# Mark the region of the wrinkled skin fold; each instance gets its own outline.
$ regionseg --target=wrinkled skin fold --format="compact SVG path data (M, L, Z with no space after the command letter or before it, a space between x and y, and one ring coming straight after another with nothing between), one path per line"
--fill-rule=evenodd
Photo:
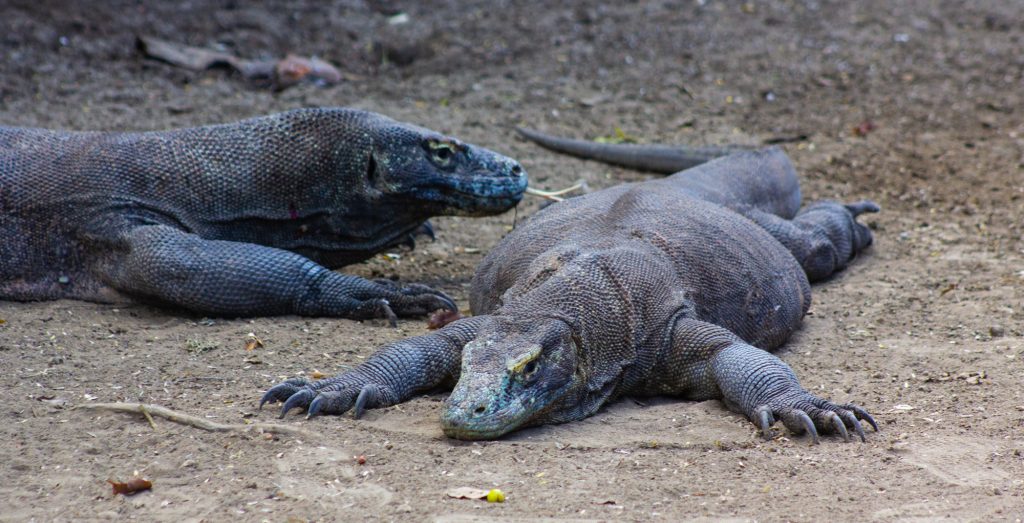
M341 413L391 405L438 386L455 383L442 415L442 427L448 436L461 439L492 439L523 427L583 419L623 395L668 395L693 400L720 399L731 409L746 416L769 438L776 421L818 443L820 433L864 439L863 421L878 429L865 409L816 397L801 386L792 369L769 351L782 345L799 326L810 305L810 282L827 278L841 270L873 241L870 230L855 218L879 208L868 200L848 205L825 201L803 206L795 171L780 148L728 155L663 179L619 186L550 205L516 228L480 263L472 283L471 305L475 314L428 335L406 339L381 348L363 364L336 377L316 382L290 380L268 389L261 402L284 401L283 414L292 408L306 408L309 415Z

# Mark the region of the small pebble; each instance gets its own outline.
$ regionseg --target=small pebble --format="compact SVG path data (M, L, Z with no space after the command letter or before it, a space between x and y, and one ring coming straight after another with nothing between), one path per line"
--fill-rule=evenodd
M989 331L990 336L994 338L997 337L1001 337L1005 334L1005 330L1003 326L997 324L990 326Z

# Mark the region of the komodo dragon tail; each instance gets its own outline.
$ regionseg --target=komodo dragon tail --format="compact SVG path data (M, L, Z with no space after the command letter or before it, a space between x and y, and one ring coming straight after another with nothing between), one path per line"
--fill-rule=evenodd
M516 129L524 137L550 150L584 158L635 169L667 174L671 174L706 162L719 157L751 149L743 146L721 146L693 147L670 145L612 144L562 138L523 128Z

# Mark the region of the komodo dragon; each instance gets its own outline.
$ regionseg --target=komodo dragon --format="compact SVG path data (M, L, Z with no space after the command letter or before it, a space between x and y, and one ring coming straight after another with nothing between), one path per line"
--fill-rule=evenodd
M357 319L425 314L437 309L456 307L448 297L421 284L401 287L386 280L372 281L327 270L363 260L392 245L407 242L418 229L433 234L426 219L439 215L478 216L503 212L519 202L527 183L526 172L511 159L427 130L356 109L319 108L298 110L222 125L147 133L64 132L0 127L0 299L33 300L68 298L115 303L128 297L173 305L208 314L239 316L277 314L341 316Z
M662 179L622 185L556 203L538 212L503 239L478 267L470 288L473 317L458 320L435 332L386 345L360 365L333 378L312 382L294 378L270 388L260 402L284 401L281 416L294 407L306 408L309 415L342 413L392 405L440 385L456 383L442 414L443 433L457 439L491 439L526 426L580 420L621 396L671 395L693 400L721 398L729 409L745 415L767 436L778 418L792 433L808 432L815 444L819 433L837 433L848 440L852 431L863 440L862 419L878 430L874 419L861 407L824 401L802 388L790 367L768 351L781 345L798 327L811 302L809 281L827 278L873 242L871 232L854 218L879 208L869 200L847 205L822 201L800 209L801 195L795 171L782 149L770 148L725 156Z

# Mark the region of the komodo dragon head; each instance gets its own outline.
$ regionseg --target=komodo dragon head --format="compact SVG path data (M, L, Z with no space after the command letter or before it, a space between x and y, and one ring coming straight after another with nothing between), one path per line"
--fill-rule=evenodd
M392 120L379 115L367 114L368 128L363 137L371 142L365 162L365 170L369 189L383 199L393 202L404 202L435 215L481 216L499 213L509 209L519 202L527 186L527 174L516 161L481 147L474 146L430 130Z
M495 317L490 326L463 349L461 378L446 403L441 422L445 434L452 438L468 440L491 439L527 426L545 423L556 423L577 417L560 411L566 408L577 409L577 390L586 380L575 375L579 372L580 344L567 323L559 318L536 318L527 322Z

